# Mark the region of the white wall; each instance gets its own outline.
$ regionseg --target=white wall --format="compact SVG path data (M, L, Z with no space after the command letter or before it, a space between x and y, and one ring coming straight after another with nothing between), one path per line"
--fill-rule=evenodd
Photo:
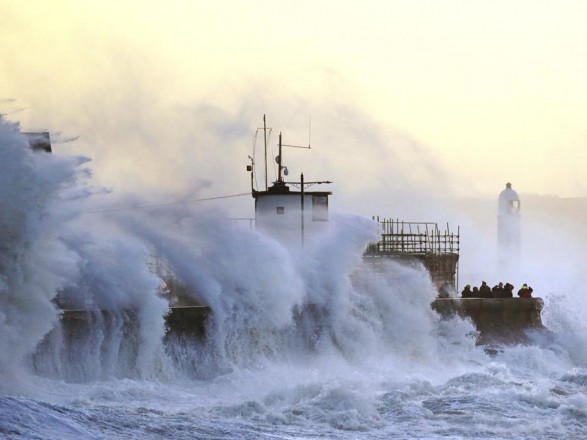
M285 243L301 243L302 238L301 193L285 194L258 194L256 200L256 223L257 229ZM317 209L313 202L314 195L320 197L320 194L304 193L304 241L310 240L321 232L326 230L328 223L328 215L327 206L322 208L325 212Z

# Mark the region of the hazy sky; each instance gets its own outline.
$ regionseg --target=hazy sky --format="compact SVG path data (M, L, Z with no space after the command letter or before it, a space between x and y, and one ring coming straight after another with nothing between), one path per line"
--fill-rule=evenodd
M347 210L357 205L364 213L396 212L380 206L406 196L443 195L495 198L509 180L520 193L587 196L587 179L583 170L587 157L587 2L563 0L295 1L1 0L0 9L0 110L27 129L50 129L55 140L79 136L76 142L54 144L55 152L91 156L96 179L118 191L173 195L217 196L245 192L251 188L244 168L253 147L252 134L267 113L274 146L280 129L286 143L307 144L309 117L312 121L312 151L290 150L284 153L293 178L303 171L307 179L334 180L332 189Z

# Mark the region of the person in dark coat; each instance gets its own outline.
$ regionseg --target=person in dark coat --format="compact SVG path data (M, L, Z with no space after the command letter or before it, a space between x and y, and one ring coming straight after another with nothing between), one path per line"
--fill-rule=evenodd
M498 283L500 284L494 286L492 289L492 294L494 298L504 298L504 287L503 282Z
M509 282L505 284L503 294L505 299L506 298L513 298L513 294L514 286L510 283Z
M472 290L472 298L478 298L482 297L480 295L479 288L475 286Z
M479 293L481 298L492 298L491 288L489 287L485 281L482 281L482 284L479 289Z
M467 284L461 293L461 297L464 298L472 298L473 293L471 290L471 286L468 284Z

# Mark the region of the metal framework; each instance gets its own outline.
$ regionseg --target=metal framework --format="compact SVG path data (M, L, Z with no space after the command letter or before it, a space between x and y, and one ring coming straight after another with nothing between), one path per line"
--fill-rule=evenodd
M375 256L408 254L415 255L432 253L436 254L453 253L459 254L460 236L460 228L458 228L456 233L451 232L448 223L444 231L440 230L437 223L427 222L407 222L396 219L381 219L377 217L372 218L379 223L381 228L381 240L377 243L369 245L367 250L367 254Z
M427 269L434 284L438 287L446 283L458 289L458 263L460 247L460 227L456 232L452 232L447 223L445 231L438 228L438 224L430 222L407 222L396 219L382 219L373 216L373 220L379 223L381 230L381 240L369 245L364 255L371 260L378 257L387 257L408 264L422 264Z

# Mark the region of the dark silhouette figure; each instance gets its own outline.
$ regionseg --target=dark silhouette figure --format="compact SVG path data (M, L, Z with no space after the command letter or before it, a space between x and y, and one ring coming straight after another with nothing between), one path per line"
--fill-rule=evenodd
M503 282L498 283L500 284L495 285L492 289L492 294L494 298L504 298L504 287Z
M503 296L505 298L513 298L513 293L514 287L512 284L508 283L506 283L504 287Z
M485 281L482 281L482 284L479 289L479 293L481 298L492 298L493 296L490 288Z
M471 290L471 286L467 284L461 293L461 297L464 298L471 298L473 297L473 293Z

